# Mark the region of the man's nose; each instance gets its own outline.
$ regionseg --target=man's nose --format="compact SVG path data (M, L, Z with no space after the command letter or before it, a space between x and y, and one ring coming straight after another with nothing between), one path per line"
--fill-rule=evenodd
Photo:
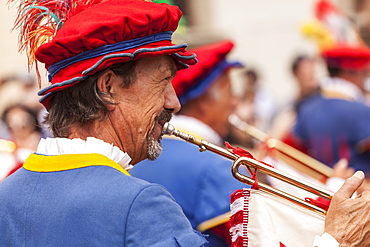
M181 106L181 105L174 89L172 85L173 84L169 84L166 89L165 96L164 108L167 110L171 111L171 113L176 113L180 110Z

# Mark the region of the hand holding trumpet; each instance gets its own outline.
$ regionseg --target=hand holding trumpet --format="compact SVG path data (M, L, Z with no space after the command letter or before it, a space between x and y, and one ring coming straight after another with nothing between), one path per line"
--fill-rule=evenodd
M370 191L365 191L357 197L353 199L350 198L354 193L362 184L365 178L364 172L357 171L352 177L348 178L340 189L334 194L328 211L327 212L325 223L325 231L335 238L340 244L340 246L370 246L370 218L369 214L370 210Z

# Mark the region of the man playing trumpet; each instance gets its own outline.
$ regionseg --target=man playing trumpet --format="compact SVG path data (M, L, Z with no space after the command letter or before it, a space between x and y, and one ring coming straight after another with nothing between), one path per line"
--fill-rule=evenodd
M44 27L43 33L57 34L54 38L38 40L30 46L31 50L37 48L36 59L45 64L50 74L50 86L41 91L42 102L49 111L47 119L56 137L40 142L37 153L31 155L22 168L0 183L0 246L173 246L190 247L203 246L207 241L202 235L194 231L178 205L164 188L129 176L126 169L147 158L156 159L161 151L159 142L162 126L180 107L172 86L171 81L177 70L196 63L193 54L187 52L184 45L173 45L170 40L172 32L176 29L181 12L175 7L138 0L109 0L104 1L86 1L90 6L72 4L68 1L21 1L27 5L19 9L36 11L27 16L28 11L21 11L33 34L38 31L32 29L51 22L39 21L43 14L54 19L55 31ZM365 192L360 198L348 199L362 181L362 173L356 173L334 197L327 218L326 231L342 244L355 243L359 246L368 246L370 239L366 238L370 230L363 213L370 210L369 194ZM351 212L351 218L341 217ZM25 28L25 36L30 29ZM31 41L27 35L24 40Z

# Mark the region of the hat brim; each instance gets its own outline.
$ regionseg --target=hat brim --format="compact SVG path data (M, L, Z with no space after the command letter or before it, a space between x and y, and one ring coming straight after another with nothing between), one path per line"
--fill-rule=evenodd
M190 65L193 65L197 63L196 54L186 51L187 44L174 45L168 40L164 40L157 42L151 43L127 50L117 51L79 61L76 59L73 61L78 61L64 67L62 66L55 70L49 79L52 85L49 86L39 91L38 95L43 96L40 101L47 109L50 107L50 103L53 93L70 87L76 84L99 71L118 63L126 62L138 59L144 57L150 57L167 55L171 55L176 62L178 69L182 69L186 68Z

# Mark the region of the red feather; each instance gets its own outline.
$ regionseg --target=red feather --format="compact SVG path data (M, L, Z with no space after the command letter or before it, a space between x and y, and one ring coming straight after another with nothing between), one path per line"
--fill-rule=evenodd
M318 0L315 6L315 14L318 20L327 28L337 44L353 44L357 45L358 44L362 44L363 42L357 33L351 21L346 15L342 13L338 7L329 0Z
M322 21L323 20L329 15L332 14L336 14L340 15L340 12L338 8L328 0L320 0L316 3L315 8L315 14L318 19Z
M39 46L52 40L58 29L60 29L66 20L67 20L72 16L91 6L106 1L104 0L9 0L8 4L19 2L18 13L13 29L20 29L19 40L19 51L26 51L28 59L29 68L35 63L37 71L37 62L35 56L35 52ZM39 87L40 85L40 76L39 78ZM37 73L39 75L38 70Z

